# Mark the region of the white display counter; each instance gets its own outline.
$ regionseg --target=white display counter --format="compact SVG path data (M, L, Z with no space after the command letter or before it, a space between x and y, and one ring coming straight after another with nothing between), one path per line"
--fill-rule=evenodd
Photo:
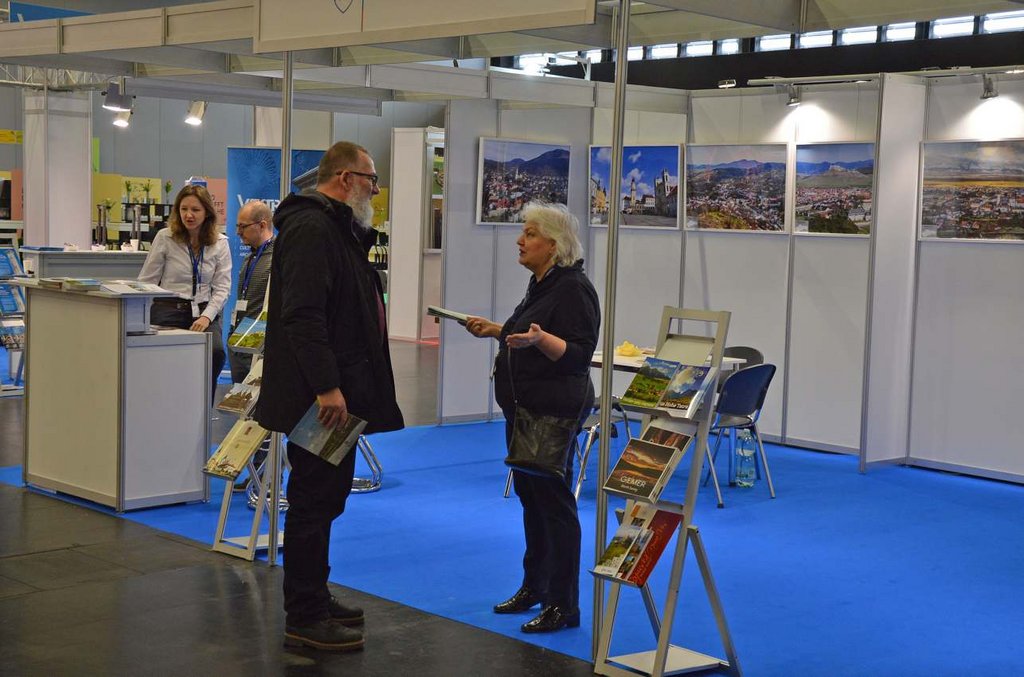
M83 277L101 279L136 279L143 265L148 252L128 252L112 250L104 251L51 251L23 248L19 249L23 259L25 269L38 278L61 277Z
M154 294L117 295L104 292L73 292L39 287L33 279L20 282L26 292L26 421L23 479L28 484L94 501L120 511L208 498L208 485L201 471L208 455L211 352L210 334L179 330L153 331L148 327L149 305Z

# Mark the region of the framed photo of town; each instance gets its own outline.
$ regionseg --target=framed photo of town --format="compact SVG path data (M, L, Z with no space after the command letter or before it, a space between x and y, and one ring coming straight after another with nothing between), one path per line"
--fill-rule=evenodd
M1024 240L1024 140L982 141L927 142L922 144L922 182L920 206L920 238L947 238L997 240Z
M796 153L795 203L793 229L795 233L821 233L866 235L870 233L873 211L873 190L875 145L871 143L822 143L797 145Z
M734 230L776 232L785 230L785 198L786 144L761 144L757 145L687 145L686 153L686 228L699 229Z
M568 198L570 146L563 145L505 139L481 138L478 181L477 223L521 224L520 213L527 203L536 200L552 203L567 205Z
M591 225L607 227L609 209L618 207L620 215L619 223L624 227L645 228L678 228L679 199L680 145L624 145L621 178L612 186L611 178L611 146L591 146L589 170L589 220Z

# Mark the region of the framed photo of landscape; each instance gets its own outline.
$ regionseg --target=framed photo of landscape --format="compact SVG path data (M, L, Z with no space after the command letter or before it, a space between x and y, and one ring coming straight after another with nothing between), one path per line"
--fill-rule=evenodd
M480 145L478 184L477 223L521 224L520 213L525 205L534 200L567 205L569 180L570 146L563 145L505 139L481 138Z
M786 144L760 144L756 145L687 145L686 153L686 228L776 232L785 231L785 202Z
M980 240L1024 240L1024 140L931 142L922 143L922 183L920 205L920 235L922 239L945 238Z
M793 227L794 233L817 233L869 235L873 215L874 143L821 143L797 145L796 153L795 203Z
M680 165L680 145L630 145L623 148L622 172L616 188L610 180L612 155L610 146L591 146L589 170L589 220L591 225L607 226L609 209L618 208L622 227L647 228L677 228L680 203L679 179Z

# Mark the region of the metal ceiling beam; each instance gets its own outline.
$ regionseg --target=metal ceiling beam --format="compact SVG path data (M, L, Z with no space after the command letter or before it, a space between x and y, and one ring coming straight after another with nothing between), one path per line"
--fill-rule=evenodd
M130 49L90 52L86 54L95 57L127 62L150 64L192 70L197 70L211 72L229 72L227 55L209 51L178 47L165 46L140 49Z
M597 48L607 48L611 47L612 29L612 21L610 16L602 14L597 16L593 24L533 30L518 31L519 34L555 40L582 47Z
M84 56L58 55L42 55L40 56L6 57L0 58L2 62L10 64L47 68L66 69L96 73L106 76L132 76L134 72L134 65L128 62Z
M802 5L805 0L765 0L761 1L745 0L738 2L725 2L721 0L645 0L646 3L683 12L733 21L740 23L775 29L781 32L792 33L801 32Z

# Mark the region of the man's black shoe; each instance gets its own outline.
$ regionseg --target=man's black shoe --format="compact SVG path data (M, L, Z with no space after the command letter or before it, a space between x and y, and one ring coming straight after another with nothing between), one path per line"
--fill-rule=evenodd
M506 614L519 613L528 610L543 600L526 586L522 586L512 597L494 606L493 611L498 614Z
M343 604L332 595L328 604L329 621L333 623L351 627L357 627L364 625L364 614L363 609L356 607L350 607Z
M286 626L285 633L284 645L288 647L310 647L315 649L331 651L354 651L363 650L364 640L362 632L324 619L307 626Z
M558 606L550 605L544 607L540 614L535 618L521 626L522 633L542 633L551 632L568 627L578 627L580 623L580 613L578 608L570 611Z

